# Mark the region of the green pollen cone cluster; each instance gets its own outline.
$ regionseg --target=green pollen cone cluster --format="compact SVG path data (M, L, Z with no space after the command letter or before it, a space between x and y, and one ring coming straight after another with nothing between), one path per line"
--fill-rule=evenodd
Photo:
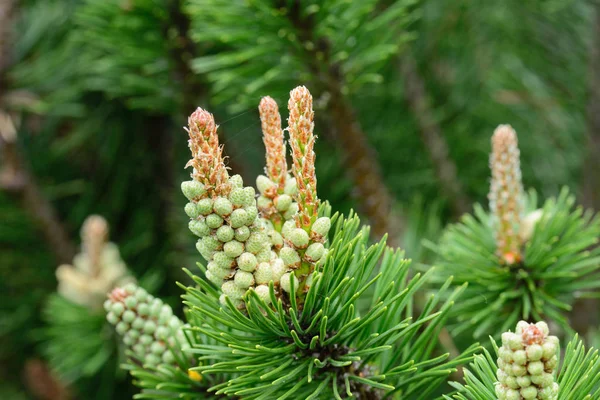
M308 271L301 271L299 275L307 278L304 284L304 290L308 290L310 286L310 274L314 269L317 263L325 256L327 251L323 244L326 239L331 226L331 222L329 217L320 217L315 221L310 229L310 235L302 228L297 227L295 220L286 221L282 229L282 233L285 245L280 251L279 255L285 266L292 270L300 268L307 267ZM291 272L282 275L281 286L286 292L290 292L290 281L292 276ZM294 274L295 286L298 287L299 283L297 278L297 274Z
M559 387L555 380L555 370L558 365L558 355L559 341L557 337L548 335L548 325L544 322L539 322L534 325L521 320L517 325L515 333L505 332L502 336L502 345L498 352L498 367L497 376L498 380L495 389L498 400L516 400L525 399L556 400L558 395Z
M256 183L260 194L257 200L253 187L243 187L242 178L238 175L229 177L222 158L214 116L199 108L190 116L188 133L192 158L187 165L193 167L192 180L183 182L181 188L189 202L185 207L186 214L190 217L189 230L199 237L196 248L207 261L206 278L222 289L221 302L225 306L228 297L238 309L245 309L244 297L251 288L267 303L272 301L269 285L273 281L276 296L281 295L280 290L291 292L292 283L305 293L310 286L311 275L317 263L327 253L324 244L332 223L328 217L317 218L319 201L316 194L316 176L314 170L312 97L306 88L300 87L291 92L290 129L294 144L292 148L293 176L287 168L284 137L277 105L273 99L264 97L259 108L263 130L267 161L266 174L258 176Z
M254 288L261 297L267 301L269 297L268 283L272 280L277 283L284 271L281 260L277 260L263 222L259 219L254 189L250 187L243 187L243 182L239 174L229 178L231 189L228 195L216 195L210 197L200 182L193 180L182 183L182 191L189 201L184 210L191 219L189 225L190 230L200 238L197 243L197 249L208 262L206 274L206 278L221 288L223 294L227 296L239 307L243 307L242 299L249 288ZM223 295L221 301L226 302Z
M176 365L176 354L180 356L182 351L190 347L182 329L185 325L178 317L173 315L172 309L161 300L150 295L142 288L138 287L134 284L129 284L124 287L114 289L109 295L109 299L104 302L108 322L115 326L117 333L122 336L122 341L133 353L136 358L145 365L155 367L163 364Z
M283 239L279 232L284 222L292 219L298 211L298 204L294 201L297 191L296 180L287 174L285 186L282 194L278 192L277 183L263 175L259 175L256 180L256 184L260 194L257 200L257 204L262 217L265 221L269 221L273 228L270 232L272 236L271 240L275 249L278 250L283 246Z

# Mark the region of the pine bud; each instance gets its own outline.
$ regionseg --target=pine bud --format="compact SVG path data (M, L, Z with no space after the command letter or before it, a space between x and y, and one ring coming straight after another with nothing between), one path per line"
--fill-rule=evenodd
M267 210L271 209L272 206L273 208L273 202L271 199L264 196L259 196L257 200L257 207L262 210Z
M238 266L241 269L248 272L251 272L255 270L258 264L258 262L254 254L248 252L244 252L246 253L241 254L237 260Z
M234 281L226 281L221 287L222 293L234 300L237 300L242 299L246 291L238 286L236 284Z
M120 256L117 246L108 242L109 224L102 216L92 215L85 220L81 229L81 236L82 240L81 251L73 259L73 265L60 265L55 272L58 280L58 292L72 302L93 309L100 308L107 292L116 286L134 280L129 276L127 268Z
M244 245L240 242L233 240L224 244L223 249L225 253L228 257L235 258L241 255L244 251Z
M306 87L300 86L291 91L288 106L289 111L288 126L293 162L292 171L296 180L298 192L295 196L298 206L298 213L295 218L298 227L308 229L316 218L318 213L319 200L316 192L317 182L315 170L315 159L314 146L316 138L313 133L314 123L313 98Z
M265 246L268 246L268 239L264 233L260 232L252 232L246 242L246 247L247 251L252 252L250 253L256 254L260 252Z
M228 256L225 252L216 252L213 256L213 260L219 268L227 269L233 267L234 263L234 259L233 258Z
M531 238L537 224L543 215L543 209L537 209L527 214L523 220L521 226L519 233L520 239L523 244L528 242Z
M212 229L216 229L223 225L223 218L215 213L211 213L213 214L208 215L205 220L207 226Z
M225 243L230 241L233 240L235 233L233 229L228 225L224 225L220 227L219 227L217 231L216 232L216 236L218 240Z
M244 205L245 197L246 197L244 191L242 187L238 187L240 188L233 189L229 195L229 199L233 204L236 207L241 207Z
M289 293L291 290L291 283L292 277L294 282L294 286L297 290L299 282L298 280L293 273L286 273L284 274L283 274L280 280L280 285L283 290Z
M241 242L244 242L249 238L250 234L250 229L246 226L241 226L235 230L235 239Z
M296 228L289 233L289 237L288 238L293 245L297 248L301 249L306 248L309 242L309 237L305 230L304 229L298 228Z
M292 230L296 228L296 225L294 221L290 220L288 220L283 224L281 232L282 236L288 238Z
M204 236L201 240L205 247L207 249L211 251L219 250L221 248L221 244L215 237L211 236Z
M256 182L257 188L261 195L271 197L276 193L277 188L277 184L272 181L267 177L263 175L258 175Z
M275 249L280 249L283 245L284 243L283 238L281 234L275 230L269 230L268 233L269 238L272 245Z
M273 182L273 187L267 187L264 191L271 197L281 190L285 184L287 168L286 159L286 152L283 131L281 127L281 117L279 113L277 104L271 97L263 97L259 105L259 110L263 135L263 139L266 151L266 171L268 175L268 179Z
M254 188L250 186L248 186L243 189L244 195L244 200L243 205L246 207L255 206L256 204L256 194Z
M205 198L200 200L196 203L198 211L200 214L205 216L210 214L212 212L213 208L213 203L212 199L208 198Z
M236 272L234 279L235 284L240 288L245 289L246 289L251 286L255 283L254 277L252 273L240 270Z
M195 112L191 114L188 120L189 147L193 158L185 165L193 167L193 171L192 175L195 181L201 182L209 197L216 195L220 195L227 194L231 188L228 173L222 155L222 148L219 144L217 129L213 116L205 110L198 108Z
M188 226L190 231L197 236L202 237L207 235L210 233L210 229L208 226L205 222L206 221L198 220L194 220L194 219L189 222Z
M271 279L275 282L279 282L281 278L282 275L288 271L288 269L280 258L275 258L275 259L271 261L271 271L272 275Z
M323 256L325 252L325 249L322 243L317 242L310 245L306 250L304 257L310 262L316 262L320 260Z
M260 285L254 288L254 289L258 296L264 301L268 304L271 303L270 292L270 288L266 285Z
M295 202L294 201L284 213L283 215L285 220L291 220L298 213L299 209L298 203Z
M256 206L249 206L243 209L247 212L247 214L245 226L250 226L254 223L258 216L258 210Z
M221 277L215 275L210 271L206 271L205 275L207 279L207 280L211 282L217 286L221 286L223 283L223 278L219 278Z
M520 393L523 398L523 399L527 400L532 399L536 399L538 394L537 390L534 386L530 386L520 390Z
M289 177L286 181L284 191L284 193L292 197L297 194L297 184L295 178L291 177Z
M123 337L123 341L126 345L135 355L138 360L146 365L156 367L162 364L169 364L175 366L175 358L171 352L182 353L189 345L182 330L184 326L181 320L174 316L170 307L166 305L159 299L154 298L142 289L128 285L128 290L121 288L114 289L109 296L106 308L110 309L106 319L116 328L117 333ZM140 315L139 311L142 306L149 310L158 310L150 315Z
M258 266L255 272L254 273L254 277L257 284L268 284L269 282L272 278L272 268L270 263L266 262L261 262Z
M263 249L256 254L256 258L259 263L266 262L270 262L273 257L277 256L268 248L270 247L264 247Z
M233 210L233 206L232 204L227 198L223 197L218 197L214 202L214 206L213 206L215 213L222 217L225 217L231 214Z
M281 194L283 195L277 196L274 200L274 204L276 208L279 212L284 212L289 209L292 203L292 197L286 194Z
M184 181L181 185L181 189L184 195L188 200L192 200L197 199L204 195L206 192L202 183L195 180L188 181Z
M234 189L239 188L243 188L243 180L241 176L237 174L235 175L234 175L229 178L229 182L232 188Z
M200 254L201 254L204 259L208 260L212 259L213 256L215 252L215 250L211 250L207 248L201 238L200 240L198 240L196 244L196 248Z
M196 219L200 214L195 202L190 202L185 205L184 210L187 216L192 219Z
M311 228L311 230L315 237L319 239L324 238L326 238L328 234L331 227L331 223L330 218L326 217L322 217L317 219L314 223Z
M292 267L297 267L300 263L301 262L300 257L297 251L290 247L283 247L280 251L279 255L285 266Z
M230 223L231 225L234 229L239 228L247 224L248 219L248 215L245 209L239 208L240 209L235 209L232 213L230 217Z
M215 262L212 261L208 263L207 267L207 271L209 272L215 277L219 279L223 279L228 278L233 275L233 271L230 269L224 269L219 267Z

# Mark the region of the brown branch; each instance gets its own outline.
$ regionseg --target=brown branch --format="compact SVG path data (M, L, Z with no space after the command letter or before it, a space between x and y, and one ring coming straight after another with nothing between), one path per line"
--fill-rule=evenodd
M589 52L589 73L587 115L587 135L586 156L583 167L583 177L581 199L582 205L600 211L600 160L598 156L600 152L600 70L598 66L600 62L600 3L596 2L593 30L593 35ZM572 328L583 335L587 333L590 328L598 324L598 315L595 311L598 307L598 299L578 299L569 316Z
M592 208L596 210L600 210L600 159L597 154L600 154L600 70L598 66L600 62L600 6L596 2L594 25L592 42L590 50L589 69L589 95L587 107L587 156L583 168L582 202L584 206Z
M469 212L471 201L465 193L458 177L456 164L450 157L447 143L433 113L432 106L427 95L424 81L420 75L415 61L408 48L400 59L400 71L403 79L405 99L418 124L422 140L428 152L435 171L436 176L442 188L444 195L448 198L451 207L456 217Z
M29 390L37 399L44 400L68 400L73 398L67 388L57 379L49 368L42 360L36 359L31 359L26 362L24 370L24 379Z
M323 98L328 98L326 109L330 122L329 140L333 140L341 149L345 169L355 188L354 195L359 204L359 209L368 218L374 234L379 237L389 233L391 241L395 241L405 225L399 216L391 215L394 201L387 188L378 165L376 152L370 144L354 112L342 90L343 77L338 64L330 62L330 49L327 40L314 37L314 22L313 15L303 16L301 12L301 1L294 1L286 14L297 31L300 42L303 46L308 67L314 78L315 91ZM279 1L277 5L281 8L286 7L286 2Z
M3 168L0 174L0 187L13 193L21 202L23 208L29 212L42 232L50 248L55 254L58 261L62 263L71 262L75 253L75 247L70 240L68 234L51 203L44 195L34 177L30 172L27 163L23 159L17 144L17 131L11 115L4 108L2 99L0 96L0 152ZM8 86L5 73L10 65L9 55L10 51L9 46L10 40L9 36L11 24L9 20L15 3L11 1L2 1L0 5L0 94L6 94Z
M0 152L3 162L3 168L0 178L0 187L14 194L21 202L22 206L34 220L41 231L46 241L60 263L70 263L75 255L75 247L69 238L68 234L51 202L47 199L23 160L17 147L16 140L16 135L11 139L9 131L5 124L0 133Z
M395 219L397 224L390 224L393 220L391 215L393 200L383 179L379 168L377 154L368 142L366 135L363 131L352 109L343 96L339 83L335 80L329 78L327 88L330 98L327 106L331 120L335 140L341 146L346 172L353 182L355 189L355 195L359 202L360 209L368 218L374 234L379 238L389 232L391 241L395 240L401 229L398 216Z

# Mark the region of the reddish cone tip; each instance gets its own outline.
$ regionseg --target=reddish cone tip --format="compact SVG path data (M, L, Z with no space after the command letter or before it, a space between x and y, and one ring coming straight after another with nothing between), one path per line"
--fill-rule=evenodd
M523 330L522 337L523 341L526 345L539 344L543 344L544 339L544 335L542 331L534 324L530 324L528 327Z
M128 295L126 291L122 288L115 288L109 295L109 299L113 301L114 302L122 302Z

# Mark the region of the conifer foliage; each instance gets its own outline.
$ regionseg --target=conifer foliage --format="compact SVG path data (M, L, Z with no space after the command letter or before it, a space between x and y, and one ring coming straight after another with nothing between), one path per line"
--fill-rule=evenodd
M465 384L452 383L459 392L452 396L445 396L446 399L465 400L519 400L524 399L557 400L591 400L600 397L600 358L596 349L586 349L582 341L576 336L567 344L562 364L559 369L559 341L557 337L548 335L548 325L543 321L532 324L520 320L514 333L509 331L502 334L502 347L498 348L496 343L492 340L497 360L485 349L482 354L477 354L470 366L470 370L465 371Z
M454 275L453 286L468 283L464 299L454 309L454 334L471 330L475 337L505 331L522 319L550 320L559 324L565 331L572 332L566 315L576 299L589 295L600 287L600 247L596 246L600 235L600 218L591 211L575 206L575 198L564 188L557 198L550 198L538 209L536 192L523 193L516 132L509 126L500 125L492 137L490 205L489 213L476 204L473 215L465 215L460 223L449 225L435 249L438 255L438 278L440 282Z
M92 215L86 219L81 229L82 244L80 253L75 256L72 265L63 264L56 269L58 284L57 292L51 295L43 311L44 319L48 325L43 330L43 350L54 372L66 383L71 384L83 378L95 377L99 380L98 372L105 369L102 393L106 396L111 396L110 382L114 381L115 367L110 358L118 359L117 347L111 330L107 325L102 305L106 298L106 293L119 285L135 282L119 253L117 245L108 241L109 229L107 221L102 216Z
M415 292L424 286L431 274L409 276L409 261L402 259L402 252L386 247L385 239L370 245L369 229L361 226L357 215L332 215L327 203L321 204L317 194L314 145L315 141L311 93L304 87L298 87L290 92L288 128L292 159L291 175L287 171L283 133L276 102L264 97L259 106L267 151L265 175L256 179L260 194L257 201L253 187L244 187L241 177L229 175L224 163L213 115L199 108L189 118L191 180L182 183L182 190L189 202L184 208L190 219L190 230L199 237L197 246L207 265L198 264L206 278L187 271L197 285L185 288L186 324L172 316L169 308L134 286L113 290L106 304L108 316L129 349L128 368L143 391L139 398L194 398L227 397L245 399L339 399L353 397L365 399L394 398L425 399L461 364L469 360L478 346L474 345L454 359L439 353L437 339L454 301L465 287L448 290L450 279L416 313L413 308Z

